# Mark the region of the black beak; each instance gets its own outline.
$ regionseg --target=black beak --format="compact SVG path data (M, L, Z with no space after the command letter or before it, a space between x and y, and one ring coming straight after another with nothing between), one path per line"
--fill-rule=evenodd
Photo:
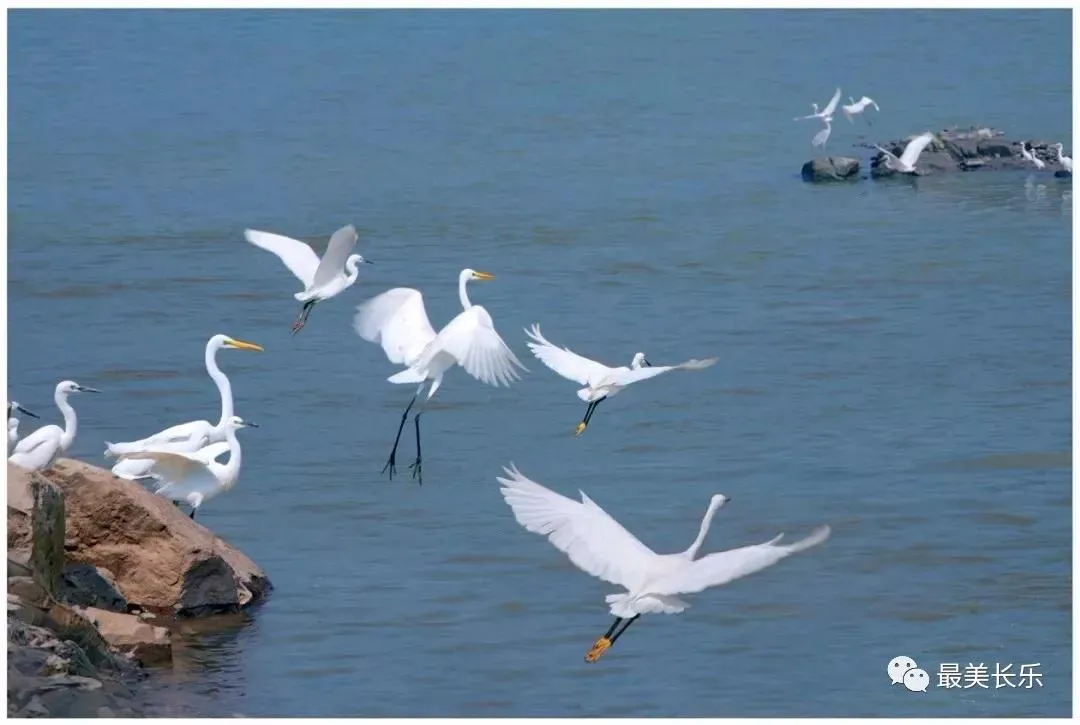
M372 264L374 264L374 262L365 258L364 260L363 258L363 263Z
M101 393L102 391L92 388L79 385L78 389L80 392Z
M260 427L257 423L251 422L245 422L245 426L248 427L256 427L256 428Z
M651 367L652 365L653 364L646 359L643 359L643 364L648 367Z
M16 404L15 409L33 418L40 419L38 415L26 409L20 405Z

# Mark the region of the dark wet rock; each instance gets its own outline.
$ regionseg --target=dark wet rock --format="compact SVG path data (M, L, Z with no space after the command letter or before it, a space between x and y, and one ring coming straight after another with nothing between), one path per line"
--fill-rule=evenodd
M67 563L62 572L58 598L66 603L83 607L92 607L108 611L126 613L130 606L124 596L118 591L111 575L107 572L92 565L81 563Z
M806 162L802 167L801 174L804 181L815 183L825 183L839 181L857 180L859 172L859 159L848 157L831 157L816 158Z

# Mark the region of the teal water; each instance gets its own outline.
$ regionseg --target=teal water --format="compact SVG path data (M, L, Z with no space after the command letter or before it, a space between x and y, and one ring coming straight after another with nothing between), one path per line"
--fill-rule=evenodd
M1071 711L1071 182L1036 173L975 174L818 188L797 180L815 129L792 121L841 85L844 97L870 95L882 108L871 129L836 116L830 152L866 154L852 144L975 122L1021 137L1071 143L1071 14L1056 12L155 12L17 11L9 13L9 395L53 421L52 387L66 377L106 391L75 399L81 426L71 454L102 465L104 441L139 438L174 422L218 415L218 397L201 364L205 340L218 331L265 346L265 353L222 353L242 415L263 427L243 432L244 470L237 488L206 505L200 520L265 567L277 588L265 606L211 631L178 635L176 671L158 673L150 687L164 709L208 715L527 716L1065 716ZM696 595L684 615L645 617L595 666L581 656L608 624L604 584L576 570L553 546L516 525L493 480L506 462L567 496L581 489L659 552L686 548L713 493L731 495L705 547L715 551L832 524L828 543L735 584ZM467 265L498 277L470 291L532 372L510 389L492 389L455 370L424 417L425 486L379 475L410 388L384 382L397 369L350 328L355 305L392 285L420 287L436 327L457 313L456 274ZM243 241L248 226L320 241L350 221L361 231L360 251L375 262L353 289L317 308L302 335L289 337L299 285L277 260ZM582 438L571 435L584 410L574 388L529 356L521 329L537 321L551 340L614 365L643 350L655 364L718 355L714 369L665 376L605 402ZM939 663L1039 665L1043 687L908 691L889 685L885 665L898 654L912 657L936 679Z

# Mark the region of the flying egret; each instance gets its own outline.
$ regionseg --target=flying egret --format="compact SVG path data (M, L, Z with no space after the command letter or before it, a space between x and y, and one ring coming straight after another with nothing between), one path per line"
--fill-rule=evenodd
M359 254L349 254L356 244L358 236L354 226L350 224L336 231L331 237L326 251L321 260L310 246L301 241L280 235L251 229L245 230L245 238L251 243L278 256L287 267L305 286L304 290L295 294L293 298L304 303L300 312L291 329L294 335L303 328L314 306L319 302L334 297L355 283L358 276L358 263L371 263Z
M456 364L477 380L493 386L508 385L520 378L514 366L528 372L496 331L491 317L484 307L470 303L466 289L468 282L493 280L493 275L466 268L459 275L459 296L463 310L436 334L427 316L421 292L412 288L391 289L359 305L354 318L354 329L362 339L380 345L390 362L405 365L406 369L388 378L389 382L397 384L420 383L403 414L391 453L383 471L389 469L391 480L396 469L395 455L408 414L425 384L430 383L427 395L414 417L416 436L416 459L410 468L422 486L422 462L420 442L420 418L423 408L441 386L444 374Z
M899 158L885 149L875 144L876 148L884 154L885 161L888 168L899 173L917 175L921 172L915 168L917 161L923 151L934 139L933 133L927 131L909 141Z
M724 584L766 568L793 554L810 548L825 541L830 536L830 526L820 526L806 538L787 545L778 545L783 533L764 543L713 553L695 560L698 551L703 544L714 516L729 498L719 494L712 496L696 538L686 551L673 554L656 554L636 538L581 491L581 502L560 495L527 478L511 464L497 480L502 484L500 491L520 525L529 531L546 536L553 545L568 556L573 564L587 573L626 590L606 596L605 600L616 619L606 633L598 639L585 657L586 662L596 662L640 615L646 613L678 614L690 606L677 595L695 593Z
M872 105L876 111L880 112L880 109L874 100L866 96L862 96L859 101L855 101L853 97L849 96L850 104L841 107L842 112L849 121L853 123L852 115L862 115L867 107ZM873 125L868 117L863 116L869 125Z
M826 117L822 119L826 127L817 133L812 140L812 146L814 147L821 146L823 151L826 151L826 143L831 133L831 117Z
M225 429L226 441L213 443L199 450L188 452L148 449L123 454L120 460L142 460L149 461L157 478L164 483L154 492L173 501L188 503L192 508L189 518L194 519L196 511L202 504L221 493L230 490L238 480L242 459L242 452L236 434L237 430L244 427L259 427L256 423L244 420L237 416L231 416L226 423ZM217 463L216 458L227 450L231 453L226 464Z
M816 118L828 119L831 121L833 115L839 102L842 90L838 87L830 101L823 110L819 111L816 103L811 104L815 113L801 117L795 117L794 120L802 120Z
M131 453L151 447L161 450L172 450L176 452L193 452L208 444L225 440L227 423L234 414L234 405L230 381L218 366L216 359L217 352L223 348L258 351L264 350L260 345L235 339L223 334L217 334L210 338L206 345L204 357L206 370L217 386L221 399L221 417L216 425L204 420L191 421L173 426L140 440L118 443L107 443L106 457L116 457L124 453ZM113 474L121 478L132 480L150 476L152 461L129 459L120 461L112 467Z
M1057 152L1057 159L1061 166L1070 174L1072 173L1072 161L1071 157L1065 156L1063 154L1063 146L1060 142L1053 145Z
M58 457L66 452L74 441L77 431L77 417L75 411L68 401L68 395L78 392L100 393L100 390L83 386L73 381L67 380L60 382L55 389L54 399L63 416L65 426L47 425L39 428L18 442L8 460L13 463L29 470L44 470L50 467Z
M24 408L18 402L12 401L8 403L7 413L8 443L7 451L10 456L12 448L18 442L18 426L20 421L11 414L15 411L19 411L36 419L40 419L38 415Z
M1045 162L1034 155L1030 143L1025 141L1021 143L1020 151L1023 158L1035 165L1036 169L1041 169L1045 168Z
M541 362L561 376L587 386L577 391L577 396L588 405L584 418L577 426L575 435L580 436L586 428L599 403L616 394L630 384L651 378L669 371L681 369L694 370L707 368L715 364L719 358L714 357L702 360L692 359L677 365L653 366L646 358L644 353L638 352L634 355L629 367L611 367L577 354L566 348L557 347L543 337L538 324L534 323L531 329L524 330L531 339L526 344Z

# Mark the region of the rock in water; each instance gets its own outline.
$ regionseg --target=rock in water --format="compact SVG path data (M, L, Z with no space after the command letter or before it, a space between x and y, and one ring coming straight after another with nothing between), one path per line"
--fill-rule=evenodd
M117 589L111 574L91 565L82 563L67 563L62 572L58 598L69 604L86 607L93 607L113 612L126 613L129 607L128 602Z
M859 172L859 160L849 157L831 157L817 158L806 162L803 166L801 172L804 181L815 183L821 183L839 181L857 180Z
M1032 163L1024 159L1021 153L1021 141L1006 140L1002 131L984 127L973 127L965 130L945 129L939 132L919 157L915 167L923 174L938 174L952 171L999 170L1021 170L1039 172ZM1044 172L1057 174L1061 167L1056 158L1056 153L1047 142L1029 141L1032 154L1047 164ZM883 153L876 151L871 164L871 178L878 179L896 175L894 171L886 166ZM903 138L879 144L897 157L901 155L908 142L918 134Z

